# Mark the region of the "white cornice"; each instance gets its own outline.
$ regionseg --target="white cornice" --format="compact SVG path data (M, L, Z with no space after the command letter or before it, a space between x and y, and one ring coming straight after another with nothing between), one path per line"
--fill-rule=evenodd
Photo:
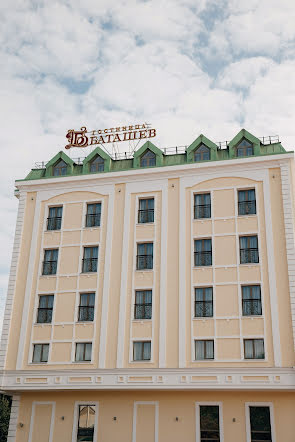
M208 368L186 369L118 369L78 370L32 370L4 371L0 372L0 385L3 391L10 392L31 391L94 390L194 390L282 390L295 391L295 368L257 368Z
M92 183L96 185L100 185L120 183L142 180L153 180L156 178L170 178L189 175L196 172L210 174L219 173L222 167L224 171L241 170L257 169L275 167L279 167L283 160L287 161L294 158L294 153L286 154L271 155L248 158L219 161L213 161L202 163L191 163L182 165L170 166L165 166L143 169L132 169L125 171L108 172L101 174L89 174L55 178L45 178L34 180L24 180L15 182L16 189L23 189L31 191L41 190L45 187L47 189L57 187L62 187L64 188L78 185L80 188L83 181L88 187Z

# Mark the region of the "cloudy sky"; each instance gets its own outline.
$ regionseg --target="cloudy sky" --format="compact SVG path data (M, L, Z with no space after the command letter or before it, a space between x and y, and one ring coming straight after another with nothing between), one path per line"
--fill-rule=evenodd
M214 141L230 140L243 126L257 136L278 134L286 149L293 150L295 142L295 60L295 0L58 0L12 0L0 2L0 64L1 93L0 106L2 129L0 133L2 156L0 195L2 207L0 237L0 324L4 308L17 205L17 200L13 197L14 179L23 178L36 161L48 160L65 145L65 134L69 128L79 129L84 124L89 130L147 121L157 128L158 136L153 141L160 147L190 144L201 132Z

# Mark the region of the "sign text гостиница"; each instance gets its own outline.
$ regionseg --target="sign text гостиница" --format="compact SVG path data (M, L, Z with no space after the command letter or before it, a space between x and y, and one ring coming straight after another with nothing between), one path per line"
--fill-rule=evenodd
M151 138L156 136L156 129L149 128L149 124L137 124L139 125L127 126L123 126L114 128L99 130L95 130L88 132L87 131L86 127L81 127L80 131L76 131L72 129L68 131L67 135L68 143L64 148L69 149L72 147L85 147L97 144L113 143L125 141L131 141L138 140L146 138Z

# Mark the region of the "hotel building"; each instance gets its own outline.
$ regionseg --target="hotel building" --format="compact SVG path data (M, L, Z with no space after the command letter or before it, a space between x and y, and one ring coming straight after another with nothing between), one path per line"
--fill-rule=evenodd
M187 149L161 150L148 140L130 157L113 159L98 146L83 161L76 162L61 151L42 168L33 169L25 179L16 181L16 194L19 204L0 354L0 386L2 391L13 396L8 441L25 442L214 442L295 441L295 357L294 348L295 326L294 181L294 155L285 150L277 140L257 138L243 129L223 148L201 134Z

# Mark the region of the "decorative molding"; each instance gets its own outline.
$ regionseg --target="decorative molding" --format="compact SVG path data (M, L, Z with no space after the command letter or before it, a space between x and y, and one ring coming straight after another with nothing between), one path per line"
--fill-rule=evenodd
M294 209L292 197L291 195L292 187L289 162L282 162L280 166L281 170L281 176L282 196L284 216L286 247L287 260L289 283L289 291L290 295L291 307L292 327L293 331L294 349L295 347L295 250L294 246L295 242L294 231Z
M11 317L13 307L14 297L14 293L16 285L16 280L19 256L20 252L22 235L24 220L24 215L26 200L27 192L21 192L19 197L19 201L16 225L12 255L10 272L6 302L3 324L1 341L0 350L0 369L4 369L6 360L6 354L9 336Z
M262 365L254 368L250 364L241 368L233 368L228 366L224 368L216 367L206 367L191 369L152 369L147 368L100 370L89 369L47 370L43 367L37 370L21 370L0 372L0 388L8 393L26 391L46 391L69 390L80 391L115 390L181 390L268 390L295 391L295 368L268 368Z
M7 442L15 442L16 438L16 433L18 417L20 401L20 396L18 395L13 395L12 399L11 412L10 417L8 434L7 438Z

